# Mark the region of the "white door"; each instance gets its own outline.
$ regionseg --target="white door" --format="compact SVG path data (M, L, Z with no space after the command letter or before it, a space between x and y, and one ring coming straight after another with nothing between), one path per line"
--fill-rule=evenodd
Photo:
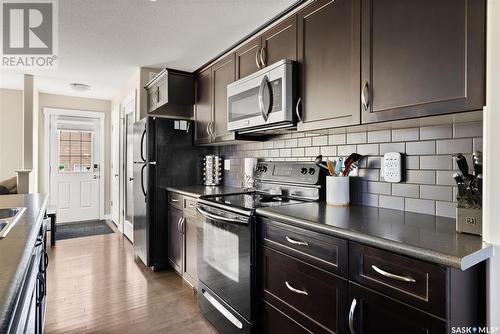
M99 219L99 212L100 194L99 183L101 162L100 157L99 119L83 118L51 115L49 131L50 131L49 163L50 173L50 204L57 208L57 223L93 220Z
M124 221L123 232L128 239L133 242L133 218L134 214L133 209L134 205L133 186L133 135L134 137L133 129L133 125L135 122L135 98L131 98L123 102L122 109L122 113L124 117L124 178Z
M111 216L112 220L121 232L123 233L123 227L119 212L120 212L120 111L119 107L111 111Z

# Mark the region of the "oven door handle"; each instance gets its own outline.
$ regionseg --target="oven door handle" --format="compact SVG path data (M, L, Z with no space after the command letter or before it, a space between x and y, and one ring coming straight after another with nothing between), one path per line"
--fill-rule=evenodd
M240 221L229 218L228 218L210 213L204 210L199 207L197 207L197 211L205 217L213 220L217 220L226 222L235 223L240 223Z
M269 111L271 104L271 94L269 84L268 76L264 75L261 82L259 89L258 99L259 101L259 108L262 114L263 119L267 122L269 115Z

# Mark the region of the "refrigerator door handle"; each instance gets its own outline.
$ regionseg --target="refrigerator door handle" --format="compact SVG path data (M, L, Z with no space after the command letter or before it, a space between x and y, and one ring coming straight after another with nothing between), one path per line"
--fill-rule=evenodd
M141 137L141 145L140 143L141 147L140 151L141 153L141 157L144 162L146 162L146 159L145 159L143 150L144 146L144 141L146 133L146 129L144 129L144 130Z
M145 197L147 196L147 195L144 185L144 171L147 166L147 164L144 164L141 169L141 185L142 191Z

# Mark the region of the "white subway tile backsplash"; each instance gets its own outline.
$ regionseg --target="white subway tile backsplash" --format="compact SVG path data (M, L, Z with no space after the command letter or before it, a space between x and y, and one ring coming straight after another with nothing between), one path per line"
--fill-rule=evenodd
M311 157L315 157L319 155L320 153L320 147L306 147L304 152L306 156Z
M217 147L218 153L232 160L232 171L224 172L226 183L231 178L230 185L239 185L240 171L243 167L243 157L255 157L270 161L313 161L314 157L320 154L332 161L340 156L345 157L354 152L365 155L359 163L359 168L351 173L351 202L357 204L432 214L454 218L455 214L457 189L453 176L457 169L456 164L451 156L459 152L464 153L471 167L471 155L474 150L483 150L481 122L454 124L386 130L360 131L356 132L325 135L327 131L307 132L291 132L276 136L269 141L245 143ZM381 160L386 152L399 152L405 154L405 162L404 181L400 183L390 183L384 182Z
M404 129L393 129L392 132L392 141L395 142L410 141L414 141L419 140L419 128L406 128Z
M397 183L393 183L392 186L392 195L396 196L407 197L419 198L419 185L413 184Z
M436 215L451 218L456 218L456 203L446 202L436 201Z
M431 156L420 156L420 169L443 170L451 170L452 168L452 156L448 155L435 155Z
M406 153L405 147L405 143L384 143L379 145L380 149L380 155L384 155L385 153L392 152Z
M337 147L335 146L324 146L322 147L321 148L321 154L326 157L331 158L335 157L337 154Z
M379 153L379 145L377 144L364 144L360 145L357 145L357 153L358 153L364 156L369 155L378 155Z
M292 148L291 155L294 157L303 157L305 154L305 149L303 148Z
M435 171L415 170L407 170L406 177L406 182L408 183L419 184L435 184L436 182L435 174L436 172Z
M311 137L304 137L306 138L302 138L298 139L298 146L301 147L307 147L312 145L312 141Z
M390 142L391 140L391 131L389 130L382 130L380 131L372 131L368 132L368 143L373 143Z
M324 135L324 136L313 137L312 140L312 145L315 146L319 146L328 145L328 136Z
M437 154L445 154L468 153L472 153L472 138L467 138L465 139L461 139L439 140L437 142Z
M475 137L481 137L482 135L483 130L482 126L482 122L473 122L469 123L464 123L454 124L454 138Z
M379 207L384 208L399 210L404 210L405 208L405 199L402 197L398 197L381 195L379 197Z
M297 147L298 143L298 140L296 139L287 139L285 142L285 147L290 148Z
M435 202L431 200L426 200L409 198L405 198L405 211L412 212L427 214L434 215L435 213Z
M347 144L361 144L366 143L367 139L367 133L365 132L358 132L354 133L347 133Z
M444 201L452 201L452 187L448 186L438 186L420 185L420 198L427 199L439 200Z
M452 138L453 136L453 128L451 124L447 124L445 125L441 125L424 127L420 128L420 140L435 139Z
M346 134L332 134L334 135L330 135L328 141L329 141L329 145L342 145L346 144Z
M456 185L455 181L453 177L453 174L457 172L454 171L436 171L436 184L439 185L449 185L451 186Z
M387 195L391 195L391 185L390 183L382 182L374 182L371 181L367 182L367 192L369 193Z
M338 146L337 150L339 156L343 156L347 157L348 156L352 153L355 153L356 151L356 145L345 145L343 146Z
M410 142L406 143L406 153L409 155L418 155L431 154L435 154L436 149L436 145L434 141L423 141L421 142Z

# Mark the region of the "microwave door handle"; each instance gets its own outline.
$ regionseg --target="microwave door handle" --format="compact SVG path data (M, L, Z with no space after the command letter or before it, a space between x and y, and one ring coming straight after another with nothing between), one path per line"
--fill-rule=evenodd
M262 114L263 119L267 122L269 114L269 112L271 101L270 88L268 84L268 78L266 74L262 79L259 89L259 108Z

